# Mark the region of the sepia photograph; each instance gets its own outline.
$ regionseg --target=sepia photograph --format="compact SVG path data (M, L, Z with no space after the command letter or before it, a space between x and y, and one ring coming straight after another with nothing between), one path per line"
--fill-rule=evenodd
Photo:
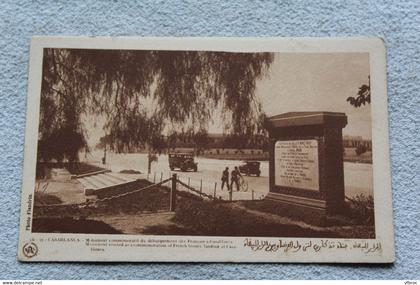
M35 137L24 146L33 150L33 163L24 162L34 175L25 177L32 189L23 189L24 197L21 204L27 215L20 227L30 235L61 234L90 235L83 243L93 251L103 252L107 246L113 246L111 241L92 238L96 235L142 237L160 236L241 238L240 243L254 251L262 250L260 238L276 238L276 248L282 249L282 237L297 240L284 246L291 250L301 248L300 239L321 239L320 247L341 250L344 246L336 240L352 240L345 247L362 250L366 253L382 252L381 243L368 244L364 240L377 241L378 216L374 214L378 203L374 187L375 153L384 154L373 142L373 118L371 106L379 95L371 94L372 60L370 51L315 51L233 50L213 49L115 48L74 46L62 47L43 46L38 57L38 109L33 121L29 122ZM22 251L26 259L38 254L38 246L47 239L42 238L37 242L24 243ZM186 240L170 247L195 247L195 240ZM224 242L220 240L203 247L222 249Z

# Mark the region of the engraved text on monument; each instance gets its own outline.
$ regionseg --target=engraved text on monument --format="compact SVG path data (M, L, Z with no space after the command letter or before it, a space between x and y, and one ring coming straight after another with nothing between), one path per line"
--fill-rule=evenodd
M319 176L318 153L318 144L317 140L291 140L289 141L277 141L275 145L275 185L280 186L312 190L319 190Z

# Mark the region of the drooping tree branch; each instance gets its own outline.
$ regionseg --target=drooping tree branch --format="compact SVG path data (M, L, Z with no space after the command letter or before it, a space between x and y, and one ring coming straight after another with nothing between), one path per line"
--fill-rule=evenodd
M243 53L188 51L97 50L64 49L45 49L44 53L41 104L40 137L45 138L64 129L72 130L68 133L85 138L85 128L82 117L88 115L106 117L106 130L114 145L119 148L149 144L158 149L161 145L161 135L166 126L184 126L197 131L205 129L215 109L220 107L222 111L226 130L233 134L246 134L258 131L261 112L261 106L255 98L256 81L265 75L273 60L273 53ZM84 138L80 142L87 143Z

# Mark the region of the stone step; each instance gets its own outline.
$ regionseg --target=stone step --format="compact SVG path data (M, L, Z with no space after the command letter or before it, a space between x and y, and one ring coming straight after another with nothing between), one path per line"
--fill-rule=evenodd
M99 189L101 188L108 187L110 184L104 182L99 179L98 179L93 176L88 176L90 177L85 177L86 180L90 183L94 185L95 185L95 189Z
M112 185L119 184L113 181L110 181L110 180L102 176L96 175L94 176L91 177L91 178L96 181L104 185L106 186L104 187L114 186Z
M81 178L83 179L78 179L78 181L79 181L84 185L85 189L97 189L103 186L97 184L96 182L91 180L92 179L86 178Z
M119 174L113 173L107 173L107 175L120 181L120 183L128 182L133 181L136 179L128 179L125 177L117 175Z
M85 179L87 178L80 178L78 179L77 179L82 185L85 189L95 189L98 187L94 184L93 184L87 180Z
M101 174L97 176L99 179L107 181L110 183L115 184L119 184L123 182L123 181L119 180L121 179L116 178L111 175L105 174Z
M126 183L129 182L136 180L134 179L130 179L119 175L115 173L112 173L112 175L109 171L108 173L102 173L94 175L84 177L76 179L83 185L86 191L86 189L90 189L95 190L113 186Z

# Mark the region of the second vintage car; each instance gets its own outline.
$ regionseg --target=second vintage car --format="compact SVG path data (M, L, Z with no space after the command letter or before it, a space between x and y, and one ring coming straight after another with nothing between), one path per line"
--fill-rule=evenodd
M194 162L194 155L190 153L169 153L169 165L172 172L175 169L179 169L182 171L186 171L191 170L195 172L197 171L198 167L198 163Z
M239 167L239 171L242 173L246 174L247 176L254 175L258 176L259 177L261 173L260 168L260 162L258 161L245 161L244 164L240 165Z

